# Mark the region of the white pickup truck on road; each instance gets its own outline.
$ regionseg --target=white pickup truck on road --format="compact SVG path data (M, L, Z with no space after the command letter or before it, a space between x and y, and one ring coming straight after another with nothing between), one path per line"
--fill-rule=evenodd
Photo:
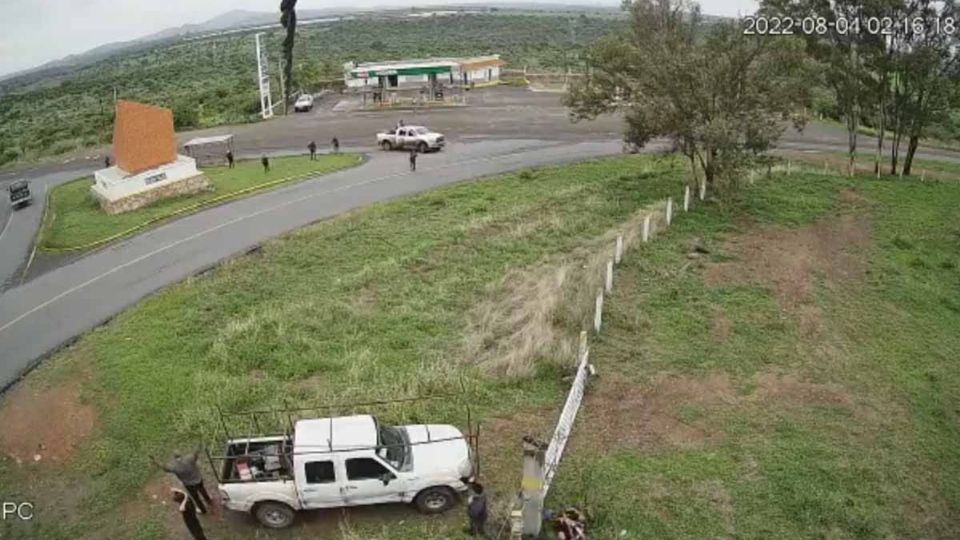
M377 135L377 144L384 150L403 149L408 150L415 149L422 153L430 151L438 151L445 146L445 138L443 134L431 131L427 128L422 126L400 126L394 129L381 131Z
M251 513L264 525L271 528L285 528L293 523L296 511L384 503L412 503L423 513L441 513L455 505L457 493L468 489L461 479L470 477L473 472L473 459L469 444L459 429L449 425L420 425L392 426L380 425L374 416L367 415L301 420L295 423L293 435L234 439L228 440L221 470L219 489L225 507L232 510Z

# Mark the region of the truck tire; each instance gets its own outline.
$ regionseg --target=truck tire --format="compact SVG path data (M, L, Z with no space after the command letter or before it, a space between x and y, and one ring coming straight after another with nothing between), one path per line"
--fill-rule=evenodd
M381 142L381 146L382 150L387 151L393 150L392 149L392 144L389 140L385 140Z
M429 149L427 143L421 141L418 145L417 149L419 153L426 153Z
M437 486L424 489L419 493L414 500L415 505L420 512L426 514L437 514L445 512L454 506L455 502L455 494L449 487L441 486Z
M295 511L289 506L283 503L272 501L264 501L266 502L257 503L253 509L253 513L259 522L266 527L276 529L280 529L288 527L293 524L295 517Z

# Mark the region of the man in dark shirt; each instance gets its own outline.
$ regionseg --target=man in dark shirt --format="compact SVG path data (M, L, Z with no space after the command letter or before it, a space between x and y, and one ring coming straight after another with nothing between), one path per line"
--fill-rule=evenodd
M234 168L234 156L232 151L228 150L226 153L226 158L228 162L228 167L230 168Z
M261 162L264 169L264 173L268 173L270 170L269 160L267 156L263 155L261 159Z
M486 497L482 484L475 482L469 484L470 488L470 492L468 497L467 512L470 525L469 534L472 536L478 535L485 536L485 527L488 514Z
M416 171L417 151L416 149L412 149L409 156L410 170L412 171Z
M310 158L311 160L315 160L316 158L316 154L317 146L315 142L312 139L308 145L308 149L310 154Z
M207 540L197 515L197 507L195 506L192 498L188 496L182 491L178 489L172 489L172 500L178 504L178 509L185 524L191 535L194 540Z
M173 460L166 465L160 464L155 458L151 457L155 465L166 472L173 474L179 479L195 503L201 513L206 513L207 511L204 501L208 504L212 504L212 500L205 487L202 475L197 464L199 453L199 449L186 456L175 454Z
M340 145L339 141L337 137L334 137L331 142L333 148L333 152L336 154L339 153L339 149Z

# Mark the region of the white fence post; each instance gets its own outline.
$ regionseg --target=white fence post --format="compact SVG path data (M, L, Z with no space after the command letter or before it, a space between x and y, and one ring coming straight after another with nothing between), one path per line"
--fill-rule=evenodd
M686 187L685 185L684 196L684 201L683 206L684 212L688 212L689 210L690 196L690 187L688 184Z
M546 498L560 461L567 441L572 431L576 417L583 399L585 389L591 370L588 362L589 354L586 331L582 331L580 335L580 348L577 371L553 435L550 440L544 456L543 499Z
M829 172L828 166L828 162L826 159L824 162L824 174L828 174Z
M616 240L615 255L615 260L616 264L620 264L622 259L623 251L623 234L618 235Z
M613 260L609 260L606 267L605 286L605 292L608 294L612 292L613 278Z
M751 169L748 173L748 183L752 186L755 182L754 177L755 172Z
M786 166L786 175L788 175L789 176L791 172L791 161L788 160Z
M595 311L594 324L595 331L599 332L601 328L601 323L603 303L603 291L602 289L598 291L596 299Z
M666 210L666 223L668 227L671 223L672 219L672 210L673 208L672 197L668 197L667 201Z
M699 194L699 198L702 202L705 198L706 190L706 182L705 180L701 182L700 187Z
M921 182L924 182L925 180L925 169L921 169Z
M651 215L646 215L643 222L642 237L642 241L645 243L649 241L650 237L650 229Z

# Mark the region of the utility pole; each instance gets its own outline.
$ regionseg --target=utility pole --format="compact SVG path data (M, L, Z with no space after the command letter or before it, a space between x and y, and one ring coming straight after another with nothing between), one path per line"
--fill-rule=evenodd
M280 94L283 105L283 113L285 117L288 114L287 107L288 106L285 91L285 83L283 73L283 61L281 60L278 62L280 78L279 80L280 86Z
M539 536L542 528L544 473L544 467L546 444L528 436L523 438L523 473L521 485L521 499L522 505L519 518L514 520L514 526L511 532L513 538L535 538Z
M255 36L257 61L257 78L261 104L261 115L264 120L273 117L273 105L270 90L269 76L267 72L267 64L265 51L261 43L261 37L264 33L257 33Z

